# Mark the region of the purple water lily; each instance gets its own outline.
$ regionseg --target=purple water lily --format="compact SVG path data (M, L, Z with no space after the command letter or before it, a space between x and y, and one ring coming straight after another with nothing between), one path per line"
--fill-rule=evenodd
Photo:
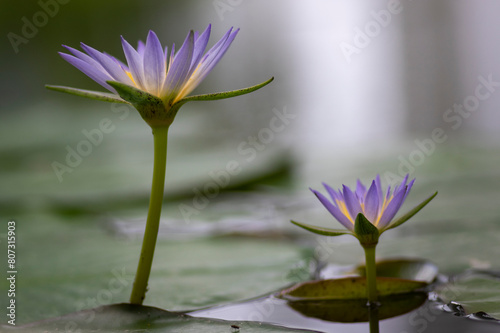
M397 185L392 192L390 185L384 195L379 175L377 175L368 189L358 180L355 191L344 185L342 189L336 191L326 184L323 184L329 194L330 199L318 191L311 189L325 207L347 230L340 230L316 226L294 221L290 221L295 225L314 233L327 236L338 236L348 234L355 236L359 241L365 252L365 268L367 299L371 305L377 306L378 293L377 289L376 274L375 250L381 234L386 231L401 225L412 217L431 201L437 195L437 191L411 210L397 219L393 220L413 186L415 178L408 183L409 174L405 176L401 184Z
M146 43L139 42L136 50L122 37L122 44L127 64L82 43L81 46L84 52L65 46L71 54L59 53L63 58L112 93L100 92L62 86L46 85L48 89L106 102L130 104L134 106L152 130L154 149L153 179L148 213L140 257L130 299L131 304L142 304L146 296L158 232L163 200L165 179L168 130L181 106L190 101L211 101L239 96L256 91L273 81L273 77L257 85L235 90L188 96L202 81L221 59L231 44L240 29L230 29L209 51L205 53L211 30L210 24L203 33L190 31L179 51L175 51L174 45L169 53L167 48L163 49L157 36L153 31L149 32Z
M114 57L81 43L81 47L86 53L67 46L63 46L72 54L59 53L63 58L106 89L117 95L117 91L106 81L116 81L139 89L162 99L165 104L172 105L193 91L203 80L221 59L231 44L239 30L230 29L209 51L204 54L210 36L211 28L210 24L203 33L190 31L180 49L176 53L174 44L169 54L167 47L163 48L157 36L153 31L149 32L146 43L140 41L136 50L122 37L122 45L127 65Z
M318 191L311 189L325 207L343 226L352 231L354 231L355 220L359 213L362 213L366 218L369 221L381 231L390 227L390 223L402 205L410 191L414 183L415 179L411 180L407 185L409 175L406 175L401 184L395 187L392 193L390 185L384 195L381 184L380 177L378 174L368 189L358 180L355 191L344 185L342 189L336 191L326 184L323 184L330 196L331 200Z

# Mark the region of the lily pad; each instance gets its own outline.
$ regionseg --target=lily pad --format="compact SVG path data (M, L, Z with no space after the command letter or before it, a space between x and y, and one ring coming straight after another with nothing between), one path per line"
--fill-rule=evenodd
M292 301L319 300L343 300L366 299L366 277L346 277L348 278L332 279L304 282L296 285L279 293L279 297ZM390 295L408 293L419 290L427 286L427 283L420 281L416 281L405 279L382 277L377 277L377 284L378 294L380 297Z
M357 300L311 301L293 301L287 303L291 308L305 316L320 319L325 321L350 323L355 322L366 322L370 320L371 310L366 304L366 300L356 299ZM422 292L406 294L386 296L379 299L381 305L377 310L377 318L380 320L401 315L411 311L421 306L427 299L427 294Z
M438 271L437 266L427 260L421 259L407 259L400 258L396 259L383 260L376 263L377 275L377 288L380 296L408 293L423 288L436 279ZM328 279L301 283L281 292L280 296L289 300L330 300L363 299L366 297L366 291L365 266L361 265L355 268L354 273L359 276L354 276L336 279Z
M438 274L438 267L431 262L423 259L410 259L396 258L385 260L377 261L376 266L377 276L382 277L393 277L431 283L435 280ZM365 265L356 267L355 272L361 276L365 276Z
M101 221L84 216L72 216L69 224L66 218L50 214L26 215L19 216L16 230L22 236L17 257L19 266L18 287L16 291L17 325L108 304L128 301L140 250L141 238L133 239L118 237L105 232L106 224ZM281 241L251 238L209 237L182 241L162 238L158 241L145 304L173 311L184 311L239 301L272 292L295 281L303 281L310 276L296 274L290 277L289 273L295 266L311 256L309 252ZM0 289L8 290L8 281L4 278L0 283ZM0 306L7 307L8 297L0 297Z
M486 271L475 270L477 271L470 271L452 278L450 282L437 287L436 292L440 299L445 303L452 302L464 310L463 315L467 315L485 312L490 316L500 320L500 272Z
M304 332L304 330L297 330L266 324L251 322L232 322L212 319L194 318L182 313L169 312L158 308L127 304L112 304L69 314L64 316L49 319L22 326L3 326L1 331L24 332L79 332L83 333L100 331L111 332L127 332L136 331L159 332L237 332L241 331L248 332L292 332L299 331Z

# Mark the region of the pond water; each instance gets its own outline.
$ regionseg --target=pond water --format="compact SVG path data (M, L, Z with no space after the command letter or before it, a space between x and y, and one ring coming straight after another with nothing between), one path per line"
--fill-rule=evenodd
M227 143L227 138L221 137L217 145L208 140L200 147L200 137L188 138L184 133L173 133L161 227L145 305L186 313L199 318L216 318L233 321L262 321L292 328L331 332L369 332L369 323L340 323L327 320L329 312L321 319L305 315L282 300L269 295L294 283L333 276L326 270L334 265L354 265L363 261L362 250L352 237L327 238L314 237L292 225L290 219L332 227L333 220L309 191L308 187L320 188L322 180L334 186L352 185L356 178L369 179L377 173L397 169L397 153L377 156L349 156L320 152L321 163L303 161L299 167L286 151L271 145L261 152L252 163L242 161L242 172L188 220L179 211L183 204L192 208L198 190L214 180L210 175L223 169L228 161L240 158L237 151L238 142ZM50 165L54 161L64 161L67 145L74 147L79 141L82 128L91 129L104 115L86 110L68 116L66 108L33 109L31 125L7 119L0 126L4 134L20 140L0 143L0 181L6 190L0 193L0 208L3 214L17 222L19 275L17 296L19 324L27 324L105 305L127 302L140 248L151 179L151 137L148 131L132 122L118 122L116 131L75 169L59 181ZM439 194L431 204L404 226L384 234L377 249L377 258L400 256L431 259L445 276L457 277L456 292L460 297L445 300L462 302L463 307L439 303L433 296L418 308L400 316L380 320L380 332L400 333L427 332L500 332L500 324L471 314L482 310L500 319L500 284L494 270L500 266L499 149L494 147L458 149L443 146L418 169L417 181L402 211L406 210L438 189ZM38 124L65 116L69 119L46 134ZM109 285L118 275L123 284L110 290ZM19 137L17 132L20 127L35 135ZM484 275L469 275L469 269L483 270ZM116 116L111 110L104 110L109 117ZM0 298L0 306L6 306L6 298ZM4 278L0 287L8 287ZM411 151L411 141L404 151Z
M188 313L192 316L221 319L233 321L253 321L269 323L296 329L303 329L324 332L369 333L375 333L370 330L370 323L366 322L358 323L346 323L334 322L306 316L289 306L286 301L272 297L264 297L251 301L206 309ZM486 333L500 331L500 324L495 320L490 320L477 316L463 317L451 312L449 308L438 302L428 300L421 306L403 315L382 320L378 323L380 332L393 333L420 333L424 332L431 333L455 332Z

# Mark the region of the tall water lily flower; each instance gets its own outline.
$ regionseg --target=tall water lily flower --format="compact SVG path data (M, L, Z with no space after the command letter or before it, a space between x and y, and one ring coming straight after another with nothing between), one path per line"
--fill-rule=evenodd
M132 304L142 304L145 297L158 232L164 189L168 130L181 106L190 101L215 100L238 96L252 92L263 87L271 82L273 78L252 87L232 91L188 96L203 80L217 64L231 45L238 32L231 29L209 50L205 53L211 30L210 24L202 34L191 31L177 52L174 45L169 52L167 47L163 48L156 34L150 30L145 43L139 42L136 50L122 37L122 45L127 64L108 54L99 51L82 43L83 52L64 45L70 54L59 53L64 59L109 91L105 92L92 91L60 86L47 86L49 89L108 102L131 104L138 110L144 120L151 126L154 140L154 157L153 178L148 215L141 254L130 300Z
M239 90L201 95L188 96L203 80L217 64L231 45L239 30L234 31L230 29L210 50L204 53L210 36L211 28L210 24L202 34L191 31L180 48L176 53L174 44L169 52L167 47L163 48L157 36L153 31L149 32L146 43L140 41L136 50L122 37L122 45L127 64L108 54L99 51L82 43L81 46L85 53L71 47L63 46L72 54L60 53L63 58L110 92L106 93L59 86L46 86L50 89L108 102L128 103L133 105L138 110L145 121L153 127L170 125L180 107L188 101L209 100L214 100L232 97L249 93L262 87L271 82L273 78L255 86Z
M381 185L380 177L378 174L368 189L358 180L355 191L344 185L342 189L335 190L326 184L323 184L330 198L315 190L311 190L326 208L347 230L342 230L319 227L294 221L290 222L309 231L326 236L336 236L350 234L356 237L365 250L367 286L367 297L370 302L376 302L377 298L375 263L375 248L382 233L388 230L401 225L413 216L432 200L438 194L436 192L414 208L396 220L393 220L409 193L414 183L415 178L408 183L409 175L406 175L401 184L397 185L392 192L390 186L385 193Z

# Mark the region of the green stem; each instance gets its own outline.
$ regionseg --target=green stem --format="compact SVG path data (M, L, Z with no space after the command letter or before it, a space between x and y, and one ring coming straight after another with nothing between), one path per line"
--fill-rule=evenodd
M154 147L154 159L153 176L150 200L148 214L141 252L137 270L129 303L141 305L144 301L153 259L158 232L164 191L166 164L168 125L164 127L153 127Z
M369 321L370 333L379 333L379 324L378 311L378 307L374 306L376 307L369 307Z
M377 296L376 275L375 246L368 247L364 247L365 255L366 281L367 279L367 297L370 304L375 304L377 301Z

